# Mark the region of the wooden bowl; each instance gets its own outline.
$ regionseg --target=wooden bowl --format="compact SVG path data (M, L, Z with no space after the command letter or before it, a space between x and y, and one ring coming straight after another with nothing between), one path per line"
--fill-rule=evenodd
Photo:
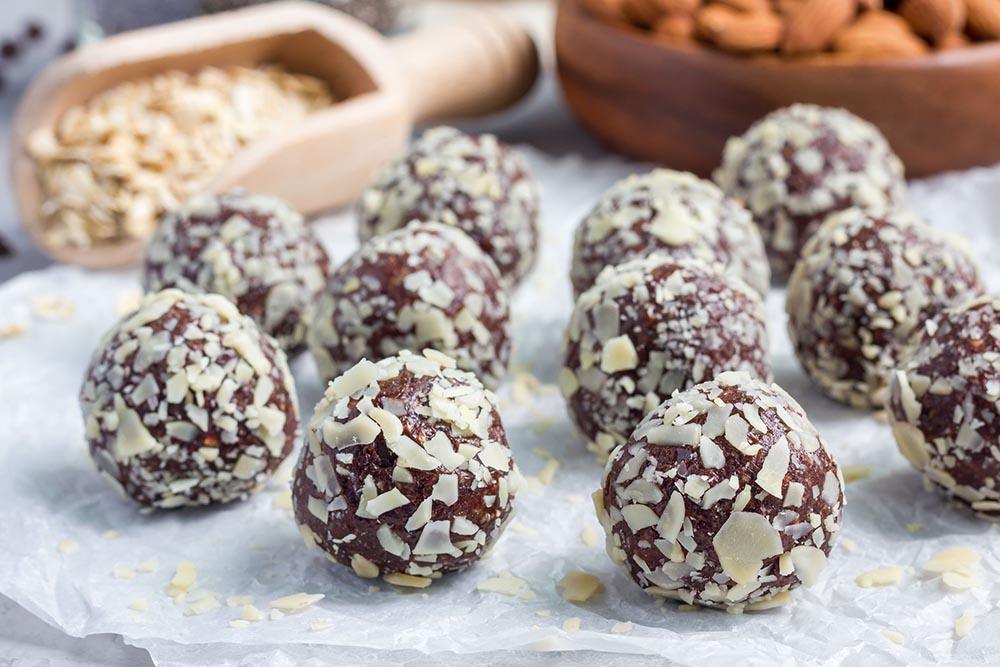
M556 28L556 51L560 81L568 104L581 121L614 149L633 157L708 176L719 163L726 138L743 133L752 123L770 111L799 101L845 108L878 125L906 166L908 176L917 177L1000 162L1000 42L909 59L863 62L788 62L773 58L740 58L695 45L674 47L630 26L614 25L590 15L580 0L560 0Z

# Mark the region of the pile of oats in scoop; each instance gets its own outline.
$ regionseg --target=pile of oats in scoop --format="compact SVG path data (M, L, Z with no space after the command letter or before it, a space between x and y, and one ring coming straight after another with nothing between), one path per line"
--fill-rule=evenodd
M335 101L326 83L314 77L291 73L275 66L235 67L208 67L194 73L172 71L116 85L82 105L68 109L54 127L38 129L29 139L28 152L38 165L39 178L46 197L43 207L48 245L55 247L84 246L147 237L154 229L161 214L205 187L243 145L288 126L314 111L330 105Z

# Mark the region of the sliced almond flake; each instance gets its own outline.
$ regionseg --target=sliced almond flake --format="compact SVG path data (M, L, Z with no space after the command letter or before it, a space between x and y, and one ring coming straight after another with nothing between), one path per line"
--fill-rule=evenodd
M901 579L904 571L902 567L896 566L888 566L867 571L859 575L855 579L855 583L862 588L882 587L892 585L898 583Z
M436 459L448 470L453 470L462 465L465 461L465 457L456 450L453 443L443 431L437 431L434 436L424 443L424 447L429 454Z
M136 566L136 570L141 573L147 574L155 572L160 567L160 559L153 557L143 561Z
M302 611L306 609L324 598L324 594L309 594L302 592L282 597L269 602L269 608L278 610L284 613L294 613Z
M634 628L634 624L630 622L617 622L612 625L611 630L610 630L612 634L630 634Z
M445 520L437 521L428 521L422 529L418 539L412 550L414 555L440 555L444 554L456 557L461 556L461 551L450 542L450 534L451 526L450 521Z
M263 613L250 603L248 603L241 606L240 619L241 620L248 623L254 623L262 621L265 617ZM276 609L271 612L273 613L280 613Z
M759 412L759 408L754 404L746 404L741 407L741 411L751 426L757 431L764 434L769 433L766 425L761 418Z
M699 453L702 463L705 468L715 469L724 467L726 462L726 457L721 448L710 438L702 436L699 441Z
M800 482L792 481L788 485L783 502L783 507L798 507L804 498L805 488Z
M772 444L766 455L755 480L758 486L771 495L779 499L783 497L782 490L784 478L787 473L790 459L790 452L787 439L783 435L778 441Z
M747 605L746 610L751 612L764 611L780 607L791 603L791 594L787 591L781 591L767 598Z
M629 528L633 533L658 523L659 517L650 507L640 504L630 504L621 508L621 513Z
M375 382L378 378L378 368L374 363L366 359L363 359L331 382L330 386L336 397L347 397Z
M112 576L117 579L130 580L134 578L135 572L130 568L123 566L115 566L112 571Z
M790 554L795 573L805 587L810 587L818 580L819 576L826 566L827 558L824 552L819 548L808 545L800 545L792 548Z
M602 350L600 368L604 373L613 373L636 368L639 361L638 355L628 335L621 335L607 341Z
M529 589L528 585L526 581L515 576L506 570L493 577L488 578L477 583L476 587L478 591L497 593L513 597L519 595Z
M685 516L685 502L683 496L680 492L675 490L672 493L664 510L657 523L657 531L662 539L672 542L676 541L677 536L682 526Z
M458 474L441 474L432 488L430 498L434 501L439 501L448 506L454 505L459 500L459 495Z
M841 469L846 483L850 483L868 478L874 473L873 468L865 465L842 465Z
M892 630L888 628L884 628L880 630L880 634L888 640L898 645L902 645L905 640L904 636L900 633L896 631Z
M233 595L231 596L227 596L226 601L226 605L230 607L242 607L253 604L254 597L249 595Z
M359 553L354 553L350 562L351 567L356 574L364 578L376 578L380 575L379 567Z
M957 571L970 568L981 560L981 554L973 548L962 546L957 546L944 549L936 554L921 567L924 571L930 573L940 574L950 571Z
M411 502L398 488L394 487L392 489L373 498L364 503L365 509L373 518L377 518L382 514L406 505Z
M737 450L746 455L751 455L760 449L760 446L751 446L748 441L749 425L740 415L732 414L725 420L725 437L727 442Z
M428 497L423 500L417 507L407 521L404 527L408 531L415 531L425 526L432 516L432 499Z
M397 586L411 588L426 588L434 581L430 578L402 573L389 573L382 578L387 582Z
M562 368L558 378L558 384L560 391L565 398L573 396L579 388L580 384L572 369L566 368Z
M587 546L593 547L601 544L602 540L601 534L591 525L586 525L582 530L580 536L582 542Z
M392 443L399 439L403 433L403 428L401 420L397 416L390 412L381 408L374 407L368 412L368 416L372 418L381 428L382 434L386 443Z
M754 581L765 559L780 555L783 551L779 534L765 517L759 514L747 512L732 512L713 539L713 545L724 573L738 584L744 584Z
M962 572L950 571L944 572L941 576L941 587L945 590L953 592L962 592L980 587L980 580L970 573Z
M334 623L331 619L317 619L310 623L309 629L313 632L319 632L333 627Z
M331 416L325 420L322 427L323 439L330 446L339 449L361 444L370 444L382 433L382 429L375 421L365 414L360 414L346 423L339 422Z
M967 636L972 630L978 619L971 610L967 610L955 621L954 630L956 639L961 639Z
M32 302L35 313L39 318L51 320L57 319L68 320L72 318L75 312L75 305L70 301L61 297L52 295L39 295L32 298Z
M409 438L404 436L393 442L388 444L389 449L399 458L397 464L405 468L419 470L433 470L442 465L438 459L430 455L428 451Z
M690 424L676 425L664 424L650 429L645 432L645 437L648 443L652 445L677 446L694 446L698 444L701 438L701 425Z
M175 573L168 585L167 592L171 597L175 597L190 590L197 580L197 567L191 560L182 560L177 564Z
M185 612L185 615L191 616L196 615L201 615L220 608L221 605L217 597L213 596L206 596L192 603Z
M128 608L134 611L143 612L148 610L148 601L144 598L137 598L129 604Z
M540 483L546 486L551 484L560 465L559 461L553 458L547 461L538 475L538 479Z
M522 524L518 521L514 520L509 524L508 529L515 533L536 537L539 535L538 531Z
M67 538L61 541L58 545L58 551L66 556L77 552L80 547L79 543L72 539Z
M22 322L9 322L0 324L0 339L14 338L24 334L27 330L27 326Z
M565 620L562 627L565 632L569 634L574 634L579 631L582 622L579 617L572 617Z
M595 595L603 591L604 587L599 578L594 575L582 570L570 570L561 580L559 584L563 590L562 597L569 602L585 602Z

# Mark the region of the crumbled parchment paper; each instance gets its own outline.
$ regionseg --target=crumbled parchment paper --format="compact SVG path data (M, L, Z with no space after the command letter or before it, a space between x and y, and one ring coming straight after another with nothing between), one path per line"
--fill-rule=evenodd
M287 474L244 504L143 515L107 487L94 470L86 452L76 394L93 346L139 289L136 273L92 273L64 266L24 275L0 287L0 329L15 324L0 342L0 592L72 636L116 632L163 664L283 664L364 660L368 649L383 649L374 662L500 661L529 662L533 651L579 651L592 661L603 652L663 657L683 665L738 664L914 665L948 661L996 665L1000 627L1000 531L930 495L896 449L887 426L870 415L850 410L822 398L799 369L784 331L783 292L774 290L768 300L776 380L800 400L844 466L870 466L871 476L848 484L845 527L822 578L812 589L795 591L791 606L741 617L710 610L686 611L643 594L606 556L589 495L599 484L600 469L569 425L555 383L560 365L560 337L571 308L568 271L571 231L603 189L638 166L614 160L551 159L529 150L527 154L544 191L543 249L537 268L515 296L515 372L502 389L503 417L515 456L525 475L536 476L552 463L535 449L544 448L560 462L549 485L532 480L516 499L516 519L490 556L471 569L416 592L360 578L305 548L287 508ZM919 213L970 238L991 289L1000 288L1000 166L913 184L912 203ZM919 567L945 546L969 545L980 551L979 588L948 593ZM231 629L242 608L226 605L227 596L249 596L266 617L270 600L298 592L325 594L323 599L303 612ZM181 559L197 565L196 595L217 594L220 607L189 616L192 599L176 604L164 591ZM356 247L353 215L346 213L322 221L317 228L338 261ZM585 604L562 600L558 581L573 568L599 576L606 590ZM293 362L305 421L322 390L312 362L306 354ZM527 594L512 596L477 591L477 584L506 570L526 583ZM853 580L867 570L895 565L905 568L899 584L861 589ZM955 621L967 611L977 619L967 637L955 640ZM141 573L140 563L158 558L156 571Z

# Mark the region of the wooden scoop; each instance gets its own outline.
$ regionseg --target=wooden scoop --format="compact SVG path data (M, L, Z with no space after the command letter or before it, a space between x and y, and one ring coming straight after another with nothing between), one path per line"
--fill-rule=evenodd
M237 186L278 196L306 215L348 204L358 196L379 166L401 155L414 124L489 113L517 101L530 89L538 74L538 58L534 43L523 28L496 15L481 11L458 23L420 30L388 41L363 24L333 10L302 2L286 2L259 6L123 34L81 49L51 64L33 82L20 103L12 128L12 177L23 224L35 242L54 259L99 269L133 264L141 258L143 241L135 240L82 247L52 247L46 244L42 206L45 196L25 144L38 127L54 126L68 108L84 103L98 93L121 82L171 70L194 71L206 66L281 64L290 71L316 76L327 82L339 102L280 133L254 142L241 149L215 178L210 189L220 192Z

